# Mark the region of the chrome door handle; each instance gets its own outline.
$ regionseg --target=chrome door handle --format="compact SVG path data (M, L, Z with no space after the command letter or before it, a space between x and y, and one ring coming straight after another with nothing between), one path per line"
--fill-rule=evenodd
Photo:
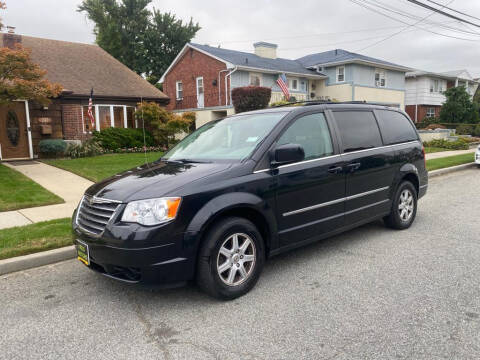
M347 165L347 170L348 168L349 172L353 172L359 169L361 165L361 163L351 163Z
M342 172L343 171L343 167L339 166L333 166L328 169L329 174L330 173L337 174Z

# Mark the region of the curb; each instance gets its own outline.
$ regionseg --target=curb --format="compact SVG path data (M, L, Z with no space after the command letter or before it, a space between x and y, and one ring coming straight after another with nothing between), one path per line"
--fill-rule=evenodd
M46 251L45 251L28 255L15 257L8 259L0 260L0 276L10 273L29 269L75 258L76 254L74 245Z
M476 162L471 162L473 163L469 163L440 169L428 172L428 174L429 178L430 178L446 174L464 170L472 167L476 166Z

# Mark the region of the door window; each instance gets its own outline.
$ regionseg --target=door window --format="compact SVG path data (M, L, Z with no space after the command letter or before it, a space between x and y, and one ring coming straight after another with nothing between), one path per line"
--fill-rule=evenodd
M382 110L378 110L379 123L385 143L388 145L405 142L416 140L418 140L417 134L413 127L413 125L408 118L401 113L394 111Z
M329 129L325 117L323 113L317 113L304 116L296 120L283 134L278 141L276 145L293 144L298 144L302 146L305 152L305 160L313 159L328 156L333 154L333 149Z
M20 133L20 127L17 115L16 114L13 110L9 110L7 114L6 128L7 136L9 140L13 146L17 146L19 141Z
M383 145L378 126L373 113L369 111L339 111L334 113L335 118L341 136L343 147L343 152L349 152L377 147Z

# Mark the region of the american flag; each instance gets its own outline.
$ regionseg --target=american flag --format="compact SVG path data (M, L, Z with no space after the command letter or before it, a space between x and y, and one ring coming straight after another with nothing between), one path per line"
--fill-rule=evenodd
M92 87L89 100L88 109L87 113L91 123L91 130L93 131L95 128L95 119L92 111L93 107L93 89Z
M290 99L290 96L288 88L287 81L285 74L280 74L276 82L278 82L277 83L281 89L287 101Z

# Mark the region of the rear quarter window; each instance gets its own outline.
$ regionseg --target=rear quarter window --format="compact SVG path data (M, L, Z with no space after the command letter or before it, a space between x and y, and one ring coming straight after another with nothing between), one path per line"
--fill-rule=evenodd
M348 152L378 147L383 145L376 119L371 111L335 111L334 114L335 120L341 136L343 152Z
M386 145L396 144L411 141L418 140L417 134L411 122L406 116L401 113L396 111L382 110L377 110L376 112L378 115L379 125Z

